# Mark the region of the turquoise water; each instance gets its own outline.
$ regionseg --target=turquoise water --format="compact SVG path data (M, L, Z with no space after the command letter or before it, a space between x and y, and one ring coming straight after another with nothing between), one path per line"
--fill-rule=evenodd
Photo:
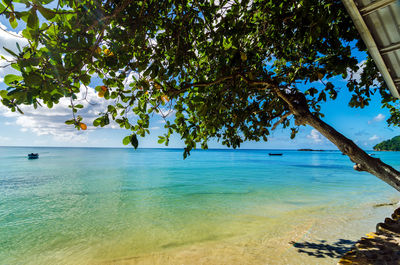
M187 246L201 242L216 241L266 229L268 223L290 213L310 209L325 209L329 208L352 209L357 206L389 201L398 196L396 191L372 175L355 172L349 159L336 151L314 152L282 151L283 156L268 156L269 150L222 150L194 151L188 159L182 160L182 150L168 149L144 149L140 150L93 148L32 148L0 147L0 264L62 264L106 261ZM390 152L374 152L376 156L395 167L400 168L400 153ZM25 155L32 152L40 152L40 160L28 160Z

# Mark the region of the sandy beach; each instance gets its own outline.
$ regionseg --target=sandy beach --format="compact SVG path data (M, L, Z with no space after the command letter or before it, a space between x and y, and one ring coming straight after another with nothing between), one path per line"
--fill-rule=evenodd
M203 265L208 264L272 264L336 264L340 257L362 236L369 232L374 231L376 223L382 221L385 216L389 216L395 207L393 206L375 207L366 204L366 208L354 209L353 213L345 212L340 215L327 209L320 212L320 218L311 217L313 214L311 210L309 217L304 216L302 211L297 211L290 214L285 221L281 223L268 221L268 226L263 230L239 237L228 238L220 241L212 241L172 248L166 251L132 257L127 257L100 262L100 264L135 264L139 265L156 264L160 265L193 264ZM93 264L99 264L96 260Z

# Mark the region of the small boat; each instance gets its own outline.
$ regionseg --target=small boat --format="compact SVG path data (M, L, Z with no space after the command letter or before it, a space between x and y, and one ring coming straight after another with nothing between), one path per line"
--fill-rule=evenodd
M39 158L39 154L37 153L31 153L29 154L28 155L28 159L38 159Z
M269 156L281 156L284 154L280 153L269 153Z

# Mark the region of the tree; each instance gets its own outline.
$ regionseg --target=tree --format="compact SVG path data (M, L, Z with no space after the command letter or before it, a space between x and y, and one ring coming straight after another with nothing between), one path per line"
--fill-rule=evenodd
M101 78L104 85L96 87L99 96L116 101L92 123L96 126L106 126L111 119L133 133L122 142L138 145L137 135L144 137L149 131L149 115L166 107L175 110L175 120L166 122L166 132L158 142L167 144L172 133L179 133L186 145L184 157L199 144L206 149L209 138L217 138L226 146L236 148L244 141L267 141L269 133L279 125L291 129L293 138L301 126L311 125L333 143L356 164L355 169L373 174L400 191L400 173L378 159L372 157L321 119L320 104L328 98L335 99L339 90L329 80L339 78L347 79L347 89L353 93L348 105L362 108L369 103L371 95L378 92L382 95L382 104L391 110L390 124L399 125L400 116L380 74L369 56L361 70L352 50L358 49L364 51L365 47L344 8L340 0L289 0L277 1L255 0L147 0L139 1L117 0L33 0L4 0L0 6L1 14L9 19L11 26L16 27L18 23L26 23L22 35L30 42L17 53L8 50L13 59L8 59L12 67L20 71L21 75L7 75L4 82L10 87L0 92L2 104L17 112L21 104L46 105L50 108L64 97L70 98L73 118L65 123L84 129L82 117L78 116L81 105L74 103L77 93L89 85L94 74ZM132 120L126 115L133 112L139 118ZM362 71L359 79L348 73Z
M400 151L400 136L396 136L391 139L383 141L384 142L379 143L373 147L375 149L373 150L384 151Z

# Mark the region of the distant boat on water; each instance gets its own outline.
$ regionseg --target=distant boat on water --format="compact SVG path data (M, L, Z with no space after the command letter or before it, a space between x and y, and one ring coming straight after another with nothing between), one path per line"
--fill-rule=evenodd
M28 155L28 159L38 159L39 158L39 154L37 153L31 153L29 154Z
M269 156L281 156L284 154L280 153L269 153Z
M324 151L326 150L318 149L314 149L304 148L302 149L298 149L298 151Z

